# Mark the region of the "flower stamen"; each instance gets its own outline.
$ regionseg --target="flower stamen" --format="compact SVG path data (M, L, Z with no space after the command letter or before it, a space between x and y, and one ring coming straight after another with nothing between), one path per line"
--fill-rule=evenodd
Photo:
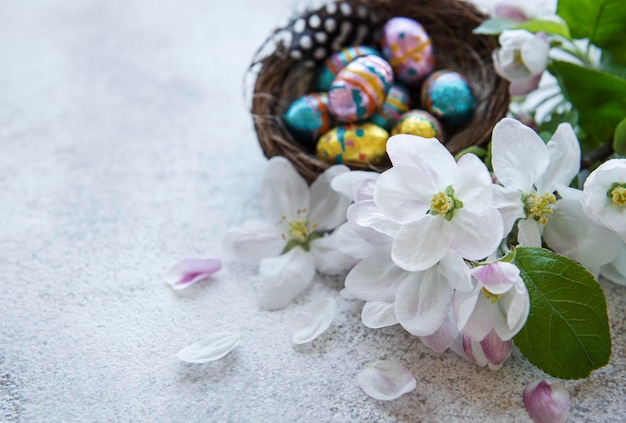
M431 204L429 212L431 215L438 216L436 215L442 216L448 221L452 219L454 210L459 209L463 207L463 202L454 197L455 192L453 186L448 186L445 190L445 192L439 192L434 194L431 200Z
M626 207L626 183L614 183L611 187L607 193L607 195L611 200L613 205L617 207Z
M481 291L485 296L488 300L490 300L492 304L496 303L498 299L502 297L504 295L502 294L494 294L489 291L484 287L483 288L482 286Z
M538 197L534 192L526 198L525 203L526 213L540 224L547 225L548 221L548 215L553 213L552 207L556 202L556 196L551 193L546 193Z

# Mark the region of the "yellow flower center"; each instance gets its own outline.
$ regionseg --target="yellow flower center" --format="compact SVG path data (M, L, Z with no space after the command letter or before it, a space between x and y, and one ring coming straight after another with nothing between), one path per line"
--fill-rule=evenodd
M448 186L444 192L435 193L432 198L429 213L436 216L438 215L443 217L448 221L452 219L454 210L463 208L463 202L454 197L455 192L453 186Z
M619 207L626 207L626 183L615 183L611 188L608 193L614 206Z
M485 296L488 300L490 300L492 304L497 302L498 299L502 297L502 294L494 294L490 292L484 287L482 287L481 291Z
M431 201L431 208L430 206L431 213L434 211L440 215L445 216L448 212L451 206L452 200L447 194L443 192L439 192L434 195Z
M283 253L286 253L296 246L302 247L305 251L310 251L310 242L324 235L323 234L314 230L317 228L317 223L310 223L309 219L301 216L306 214L307 210L305 209L301 209L297 210L297 217L288 221L284 215L279 224L284 224L285 231L281 235L283 240L287 241Z
M552 207L556 202L556 198L554 194L550 193L545 193L544 195L538 196L534 193L527 196L525 203L527 215L536 220L540 224L546 225L548 222L548 215L553 213Z

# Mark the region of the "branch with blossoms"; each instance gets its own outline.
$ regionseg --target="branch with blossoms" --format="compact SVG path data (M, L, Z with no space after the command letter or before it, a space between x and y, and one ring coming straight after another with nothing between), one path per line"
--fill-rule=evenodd
M560 123L569 122L576 130L584 157L584 166L592 167L605 160L614 152L616 156L626 156L626 39L623 32L626 27L626 11L621 0L557 0L555 9L535 16L523 9L520 1L500 0L493 9L493 17L474 29L476 33L498 35L501 47L493 53L495 68L500 76L510 81L510 91L514 99L511 105L512 112L532 122L544 140L548 139Z

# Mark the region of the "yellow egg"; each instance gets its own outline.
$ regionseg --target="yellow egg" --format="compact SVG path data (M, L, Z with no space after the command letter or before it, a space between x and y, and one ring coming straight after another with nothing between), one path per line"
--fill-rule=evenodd
M393 128L390 135L407 134L421 136L425 138L436 138L443 142L443 135L440 123L438 122L436 118L427 112L422 110L410 110L401 116L399 120Z
M342 125L332 129L320 137L318 141L316 150L317 156L324 160L334 163L352 162L377 164L385 157L386 151L386 144L389 134L386 130L376 125L369 123L362 123L364 124Z

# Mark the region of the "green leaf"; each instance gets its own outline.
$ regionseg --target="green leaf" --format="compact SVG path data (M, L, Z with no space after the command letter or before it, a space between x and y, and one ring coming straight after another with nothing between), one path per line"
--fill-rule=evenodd
M517 25L517 22L504 18L491 18L484 21L477 27L473 31L473 33L478 34L493 35L497 35L504 31L513 27Z
M626 156L626 116L618 125L616 128L613 141L613 148L616 153L620 156Z
M626 116L626 79L597 69L588 68L568 62L555 60L553 64L554 70L564 95L579 112L579 124L591 141L591 146L582 146L584 150L606 143L613 137L615 128L620 121Z
M618 63L626 64L626 38L623 33L626 26L626 10L623 0L558 0L557 14L568 24L573 38L588 38L591 42L599 47L613 52Z
M536 19L532 19L519 24L513 27L513 29L524 29L530 32L535 33L540 32L544 32L548 34L559 35L571 40L570 30L566 22L559 22L550 20Z
M592 371L605 365L609 362L611 354L611 342L605 297L602 290L593 277L583 266L572 260L541 248L520 247L516 249L515 263L520 269L520 275L527 287L530 298L530 313L524 328L514 337L514 342L529 361L548 374L561 379L577 379L589 376Z

